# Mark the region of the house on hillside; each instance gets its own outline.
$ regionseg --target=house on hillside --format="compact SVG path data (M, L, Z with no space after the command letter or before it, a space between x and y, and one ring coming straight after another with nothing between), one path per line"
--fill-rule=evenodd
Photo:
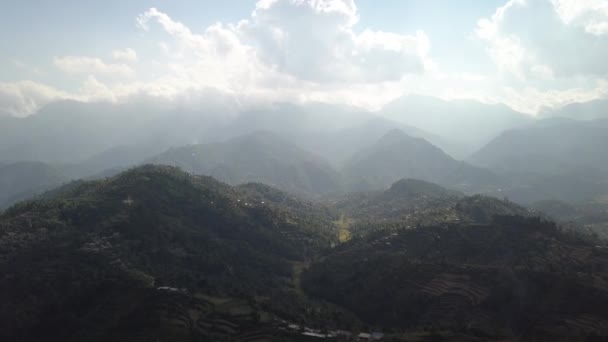
M357 336L358 340L363 341L378 341L383 339L384 338L384 334L379 332L375 332L371 333L361 333Z
M302 335L307 337L316 338L324 339L328 336L327 335L319 333L311 332L306 332L302 333Z

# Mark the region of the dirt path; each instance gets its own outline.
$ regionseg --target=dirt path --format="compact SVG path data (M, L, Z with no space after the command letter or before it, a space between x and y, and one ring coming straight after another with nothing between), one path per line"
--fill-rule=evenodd
M340 242L343 243L349 241L351 238L351 234L349 228L352 221L352 220L347 218L343 213L340 218L336 223L338 227L338 237Z
M301 276L303 271L309 267L310 263L309 261L304 261L306 262L293 262L292 267L292 281L294 289L298 295L300 295L305 296L301 286Z

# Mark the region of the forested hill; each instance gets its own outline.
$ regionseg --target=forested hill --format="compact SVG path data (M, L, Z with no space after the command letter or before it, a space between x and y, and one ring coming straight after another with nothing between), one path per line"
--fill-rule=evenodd
M539 213L518 205L506 199L501 199L480 195L466 196L459 192L442 187L436 184L414 179L403 179L393 184L389 189L382 191L350 194L335 201L335 208L348 220L350 233L354 235L365 235L371 231L390 228L395 226L406 227L426 226L444 223L466 223L487 224L497 215L539 216Z
M315 195L341 191L341 180L337 172L322 158L302 149L290 142L271 132L262 131L257 132L219 143L186 146L178 148L174 148L149 159L148 163L172 165L193 173L209 175L233 185L250 182L259 182L271 185L283 190L306 195Z
M495 187L500 181L498 177L491 172L454 159L439 148L421 138L412 137L400 130L395 129L388 132L374 144L361 150L346 163L342 171L352 188L361 190L382 189L403 178L414 178L464 190L480 189L487 186Z
M49 195L50 199L20 203L6 210L0 217L0 269L3 275L0 283L2 306L0 310L0 339L5 341L54 340L68 341L77 336L99 335L97 340L107 340L104 334L117 333L115 324L141 308L142 300L159 288L182 289L188 293L245 298L268 296L281 291L291 283L293 264L304 261L332 244L336 238L328 223L332 218L329 211L314 216L305 209L294 211L292 204L274 200L254 188L236 189L207 177L193 176L174 168L146 165L100 181L75 183ZM156 332L150 323L140 323L129 326L129 332ZM104 320L97 322L99 310L104 310ZM124 304L106 307L108 302ZM121 293L131 293L127 299Z
M574 235L560 231L553 223L519 216L498 216L486 224L441 224L417 228L401 227L376 231L339 246L317 262L303 276L303 286L311 294L329 300L352 310L368 323L411 332L401 336L434 336L437 340L460 341L516 340L531 341L578 341L601 340L599 336L605 336L608 323L608 297L606 283L608 279L608 254L605 249Z

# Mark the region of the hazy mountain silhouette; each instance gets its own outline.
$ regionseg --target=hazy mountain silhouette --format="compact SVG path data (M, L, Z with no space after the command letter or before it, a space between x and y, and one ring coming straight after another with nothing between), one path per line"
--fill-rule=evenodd
M561 117L582 120L591 120L604 118L608 118L608 99L599 99L582 103L572 103L558 109L544 112L540 114L543 118L552 117Z
M465 190L496 184L500 180L492 172L472 166L464 162L455 160L440 149L421 138L414 138L399 130L392 130L374 144L360 151L351 158L345 165L343 172L354 188L367 189L379 189L386 188L401 178L415 178Z
M38 162L19 162L19 163L0 165L0 209L8 206L13 203L30 197L54 187L59 186L68 179L60 169L44 163Z
M541 121L536 124L526 127L507 131L500 135L474 154L471 159L476 164L498 170L533 172L542 172L548 174L560 173L566 170L576 170L593 169L608 170L608 155L604 153L603 146L608 143L608 120L581 121L567 120L555 120L551 119Z
M209 175L231 184L239 184L251 182L259 182L268 184L283 190L309 195L337 192L342 189L339 174L322 158L302 149L274 133L268 132L258 132L224 142L202 145L196 145L174 148L147 160L148 163L172 165L177 166L191 173Z
M372 144L378 140L388 132L395 129L399 129L411 136L423 138L439 146L452 146L454 145L437 136L423 131L414 127L381 117L375 117L362 123L335 131L300 135L294 138L299 145L322 156L337 166L341 166L358 151Z
M533 121L530 116L515 111L504 105L490 105L470 100L464 100L444 101L440 99L428 96L410 95L398 99L386 105L379 113L394 120L399 121L437 135L449 141L459 143L454 149L458 149L460 153L450 152L456 156L463 157L471 153L503 131L511 128L520 126Z

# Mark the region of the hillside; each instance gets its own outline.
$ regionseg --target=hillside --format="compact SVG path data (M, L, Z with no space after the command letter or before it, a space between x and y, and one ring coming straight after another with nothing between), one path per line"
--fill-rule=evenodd
M209 175L233 185L251 182L265 183L286 191L300 194L315 195L341 191L340 177L325 160L302 149L273 133L267 132L258 132L237 138L225 142L202 145L195 145L171 149L148 160L147 163L172 165L177 166L191 173Z
M367 323L410 332L401 334L404 339L418 335L429 338L470 341L490 340L559 341L580 340L607 335L608 317L608 295L606 289L608 252L574 235L561 232L553 223L516 216L498 216L486 224L442 224L414 229L403 227L391 230L380 230L337 247L315 264L304 274L303 284L306 291L353 310Z
M608 142L608 120L583 121L567 120L544 120L527 127L505 132L474 154L470 160L478 165L498 170L525 172L540 172L548 174L556 174L563 170L572 171L595 169L608 170L608 157L601 148Z
M95 103L85 103L73 101L61 101L47 105L34 114L24 118L0 118L0 160L12 162L28 160L34 160L54 164L67 164L84 162L108 150L121 146L136 146L146 152L131 155L135 160L128 160L128 166L148 156L149 150L158 153L171 146L186 145L205 137L211 140L220 125L217 119L201 112L192 113L184 110L170 108L152 101L127 104ZM122 163L121 154L115 159L107 159L112 163Z
M393 229L397 227L415 227L449 223L464 223L487 224L497 215L513 215L530 216L535 214L529 210L509 201L480 195L466 196L459 192L447 189L435 184L423 181L410 179L404 179L393 184L388 190L368 193L350 194L336 201L334 205L343 218L348 220L350 234L354 236L363 236L375 230Z
M604 118L608 118L608 99L603 98L581 103L572 103L560 108L542 113L541 112L542 117L561 117L582 120L591 120Z
M473 155L470 159L472 163L481 167L485 167L502 174L509 179L510 186L505 188L504 195L523 203L529 203L544 200L558 200L572 203L591 200L608 193L608 178L606 174L608 167L608 158L602 147L608 144L608 120L580 121L565 119L546 119L524 128L505 132Z
M314 219L307 207L299 208L299 203L279 200L288 196L267 188L247 187L246 191L220 183L208 177L194 177L171 167L143 166L105 180L75 183L48 195L49 199L22 203L10 208L0 216L0 268L3 275L0 285L3 306L0 312L0 336L1 340L105 341L112 337L127 340L145 341L147 336L164 336L169 340L212 340L267 327L272 321L255 325L254 317L262 312L261 307L274 306L273 296L280 296L287 305L291 288L293 265L302 262L331 245L336 236L328 222L333 218L329 212L315 212ZM217 312L221 302L212 298L241 298L246 302L235 306L236 313ZM228 331L217 326L223 318ZM286 305L281 312L290 314Z
M470 100L463 100L445 101L435 97L411 95L399 98L388 104L380 110L380 114L391 119L410 125L439 136L451 142L460 142L459 155L468 155L482 146L497 135L506 130L530 123L532 118L524 114L517 112L502 104L492 105Z
M392 130L398 129L413 137L418 137L423 138L439 146L451 148L455 145L453 142L448 142L437 136L408 125L381 117L377 117L367 121L338 130L327 132L320 132L297 135L293 138L298 145L323 157L329 161L335 166L340 167L347 161L357 152L362 149L373 144L388 132Z
M20 162L16 163L0 165L0 210L17 201L22 200L57 186L65 182L67 178L60 169L44 163L38 162Z
M472 166L464 162L458 161L449 156L440 149L423 139L411 137L400 130L392 130L386 134L374 144L360 151L348 161L343 169L344 174L354 189L366 190L386 188L398 180L404 178L413 178L431 182L446 186L458 188L465 191L478 190L484 187L490 186L495 188L500 179L489 171Z
M604 197L589 201L572 204L554 200L544 200L530 204L532 208L543 212L559 222L569 225L573 225L577 228L592 234L605 241L608 241L608 212L606 209L608 202L608 198Z

